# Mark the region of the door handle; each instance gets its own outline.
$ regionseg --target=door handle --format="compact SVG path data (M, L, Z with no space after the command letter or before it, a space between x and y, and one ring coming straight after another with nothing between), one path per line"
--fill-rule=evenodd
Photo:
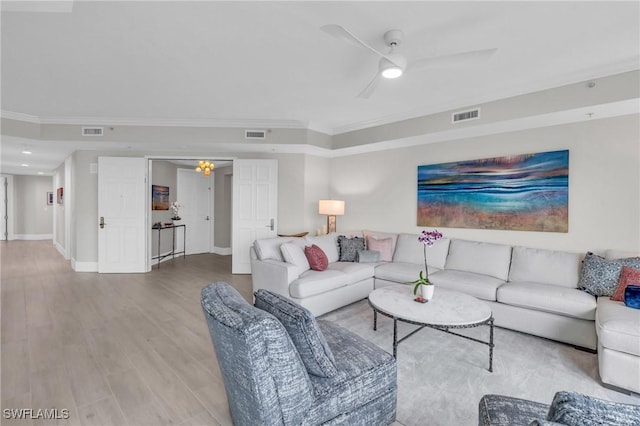
M99 226L101 229L104 229L105 224L104 221L104 217L100 217L100 221Z
M208 216L206 216L205 220L209 221L210 219L210 217Z
M268 227L269 227L272 232L274 229L274 218L271 218L270 220L270 224L268 225L265 226Z

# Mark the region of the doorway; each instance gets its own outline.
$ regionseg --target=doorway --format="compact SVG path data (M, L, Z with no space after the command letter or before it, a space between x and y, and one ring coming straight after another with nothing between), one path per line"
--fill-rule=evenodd
M224 176L231 175L233 170L233 160L213 157L215 168L210 177L195 171L199 159L191 157L149 157L149 184L151 192L161 186L167 195L167 205L154 208L153 201L149 208L149 221L151 225L159 224L164 225L172 223L185 226L175 229L175 241L172 233L167 230L152 230L149 240L150 266L156 265L159 257L162 261L164 256L172 251L180 252L184 249L186 255L204 253L231 254L231 242L224 234L221 229L231 216L232 206L230 202L231 195L226 193L232 188L219 185L225 181ZM181 220L171 221L173 213L169 205L176 201L179 205L178 214ZM230 233L229 229L223 230Z

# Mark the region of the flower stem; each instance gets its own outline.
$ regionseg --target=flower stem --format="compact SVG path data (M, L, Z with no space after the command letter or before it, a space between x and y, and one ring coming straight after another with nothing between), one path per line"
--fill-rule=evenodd
M425 277L427 282L429 282L428 279L428 270L426 254L426 245L423 245L424 256L425 272Z

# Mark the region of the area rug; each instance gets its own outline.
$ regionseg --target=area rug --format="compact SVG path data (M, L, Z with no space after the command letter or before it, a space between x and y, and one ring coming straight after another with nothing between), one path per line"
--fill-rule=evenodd
M494 333L494 352L493 373L488 371L489 359L488 346L432 329L425 328L400 344L397 352L398 372L397 422L405 426L478 425L478 403L484 394L501 394L549 404L557 391L566 390L575 391L613 401L640 405L640 396L635 394L630 396L603 387L598 376L597 355L582 351L568 345L509 330L496 327ZM367 301L363 300L320 317L350 330L392 353L393 320L378 314L378 330L373 332L373 313ZM488 341L489 327L462 330L461 333ZM401 337L416 329L414 325L399 323L398 332Z

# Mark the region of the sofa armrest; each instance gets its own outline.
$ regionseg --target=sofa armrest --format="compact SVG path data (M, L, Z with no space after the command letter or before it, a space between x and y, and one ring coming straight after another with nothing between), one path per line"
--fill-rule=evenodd
M259 289L265 289L284 296L291 299L289 287L290 283L299 277L299 270L295 265L288 263L271 259L262 261L253 256L251 258L251 272L253 293Z

